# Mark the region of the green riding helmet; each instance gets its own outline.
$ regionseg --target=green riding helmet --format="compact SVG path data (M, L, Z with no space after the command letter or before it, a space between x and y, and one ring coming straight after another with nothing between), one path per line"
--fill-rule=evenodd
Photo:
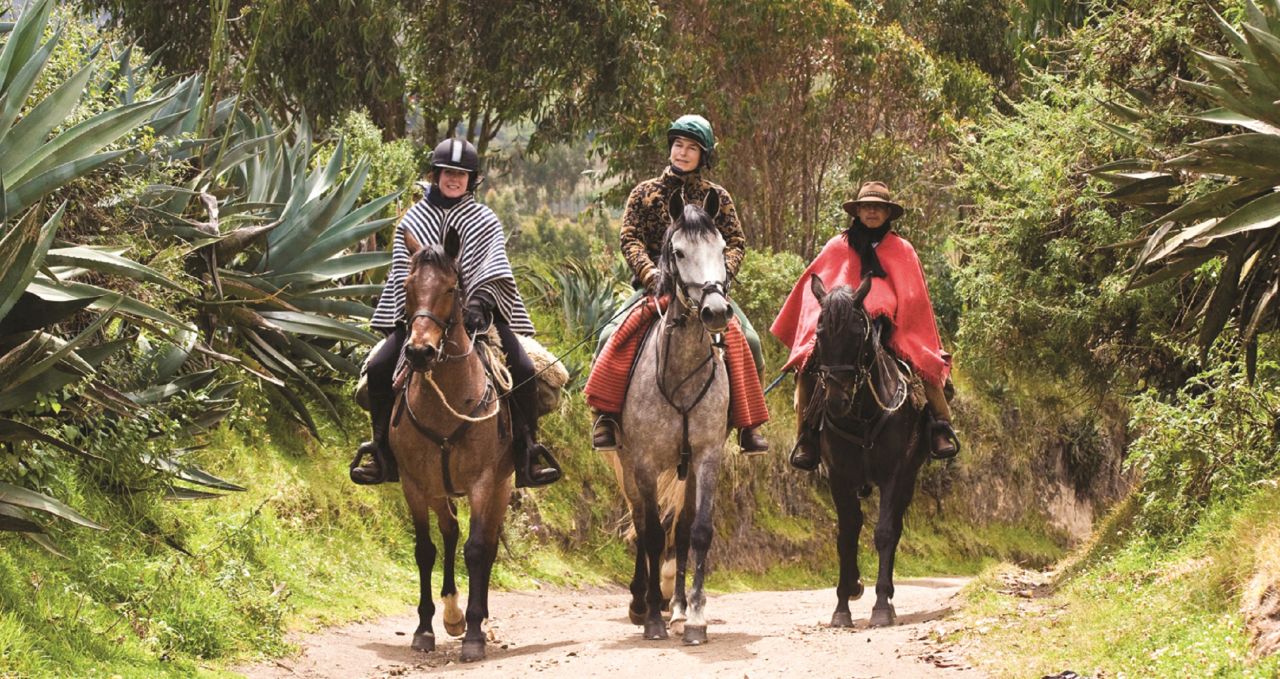
M704 117L694 114L688 114L680 117L671 124L667 133L668 145L673 144L676 137L686 137L698 143L703 151L701 165L708 168L712 163L715 146L715 139L711 124Z

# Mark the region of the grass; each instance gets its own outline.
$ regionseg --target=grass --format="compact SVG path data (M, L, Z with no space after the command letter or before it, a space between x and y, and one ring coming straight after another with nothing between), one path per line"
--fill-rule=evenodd
M1094 542L1069 561L1047 596L1028 599L1013 593L1024 588L1017 583L1028 576L1007 565L989 570L968 589L964 628L956 635L974 660L997 677L1039 676L1069 669L1089 676L1126 677L1171 676L1266 677L1280 676L1280 656L1253 659L1243 611L1249 605L1242 595L1256 572L1268 573L1274 587L1280 536L1280 492L1264 488L1237 509L1225 508L1206 517L1192 536L1173 545L1145 537L1120 535L1128 522L1114 520L1132 515L1132 508L1122 504Z

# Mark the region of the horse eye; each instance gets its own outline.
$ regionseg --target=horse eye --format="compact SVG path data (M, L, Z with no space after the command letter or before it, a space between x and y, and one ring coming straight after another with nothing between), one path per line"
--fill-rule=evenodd
M677 259L682 259L686 256L685 255L682 250L678 249L674 249L674 253Z

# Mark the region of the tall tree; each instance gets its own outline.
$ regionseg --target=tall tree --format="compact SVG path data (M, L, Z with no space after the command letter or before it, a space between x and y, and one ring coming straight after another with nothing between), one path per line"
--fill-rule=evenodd
M617 120L599 139L610 148L610 170L630 182L651 174L664 163L666 123L683 112L702 112L715 125L720 159L715 175L734 194L749 238L758 245L810 254L821 236L818 227L839 212L835 192L847 192L850 183L869 178L921 177L917 169L941 170L949 121L985 107L990 97L985 78L973 68L937 59L896 24L878 25L873 15L834 0L703 0L662 5L668 21L664 35L661 82L641 113ZM930 189L922 183L912 188L925 203Z
M110 22L124 29L171 71L180 72L213 69L221 87L227 90L247 81L250 95L281 115L296 116L304 110L323 124L351 109L364 107L389 137L403 136L405 129L405 80L399 64L398 32L413 3L396 0L308 0L299 3L280 0L210 0L201 3L184 0L79 0L82 9L107 16ZM218 45L226 48L210 60Z
M420 120L424 142L460 128L483 150L511 121L533 120L537 125L531 144L569 139L590 124L604 123L638 95L655 54L654 39L661 18L648 0L567 0L552 3L523 0L309 0L294 3L281 0L78 0L86 10L104 13L174 71L188 71L226 65L219 73L225 87L247 81L250 95L280 113L297 114L304 110L323 126L348 110L365 108L388 137L404 136L408 119ZM219 44L227 45L227 58L218 58Z

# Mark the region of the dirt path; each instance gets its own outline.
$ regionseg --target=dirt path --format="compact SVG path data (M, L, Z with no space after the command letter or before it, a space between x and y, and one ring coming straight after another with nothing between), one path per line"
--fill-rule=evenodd
M949 613L951 599L966 580L957 578L900 580L894 597L900 623L893 628L868 629L866 625L874 597L868 586L868 595L852 605L856 628L839 630L826 627L835 601L834 589L786 592L758 592L714 595L708 600L709 644L697 647L683 647L677 634L667 641L643 641L639 628L628 623L625 609L629 594L621 588L602 592L496 592L491 595L490 645L486 661L465 665L458 662L460 642L445 635L436 611L437 652L423 655L408 648L417 615L411 613L292 638L303 649L300 656L239 669L252 679L318 679L358 677L421 677L440 675L478 677L659 677L727 677L756 679L765 677L928 678L968 679L983 676L928 639L933 623Z

